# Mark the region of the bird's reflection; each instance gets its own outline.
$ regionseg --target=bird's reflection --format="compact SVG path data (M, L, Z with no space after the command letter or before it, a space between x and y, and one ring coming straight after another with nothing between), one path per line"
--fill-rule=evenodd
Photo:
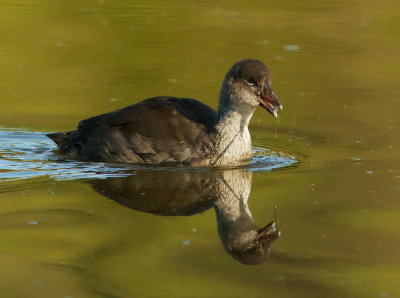
M91 185L96 191L126 207L139 211L167 216L185 216L197 214L213 207L216 213L218 230L223 245L227 252L235 259L244 264L250 265L263 263L268 256L270 247L278 238L280 233L277 229L274 221L261 228L255 224L247 204L252 182L252 172L244 169L234 169L230 170L177 170L173 171L165 170L145 170L137 171L133 176L92 180Z

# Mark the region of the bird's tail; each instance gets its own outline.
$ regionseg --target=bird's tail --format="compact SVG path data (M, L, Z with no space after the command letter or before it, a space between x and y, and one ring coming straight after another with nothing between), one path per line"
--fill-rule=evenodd
M58 147L60 151L64 153L68 153L75 140L74 131L69 131L71 132L63 132L46 134L46 136L50 138Z

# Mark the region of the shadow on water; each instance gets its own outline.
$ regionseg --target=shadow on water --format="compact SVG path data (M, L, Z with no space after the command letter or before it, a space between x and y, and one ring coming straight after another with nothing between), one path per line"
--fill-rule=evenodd
M0 182L46 176L59 180L84 179L99 193L128 208L143 212L165 216L188 216L200 213L211 208L215 209L219 235L225 250L236 260L247 265L263 263L269 254L270 246L277 240L280 234L274 221L261 228L254 223L247 201L251 190L253 173L270 171L277 168L290 167L296 165L297 161L294 157L276 153L270 150L261 148L254 148L254 158L252 162L244 167L227 169L138 167L134 165L124 164L95 163L81 162L66 159L53 153L55 146L43 133L12 130L0 130Z
M246 265L260 264L265 261L269 253L270 246L278 239L280 233L273 221L260 229L254 222L247 203L252 183L252 174L251 170L233 169L229 170L168 171L139 171L134 175L126 177L113 177L105 179L96 179L89 182L93 188L101 194L131 209L143 212L166 216L189 216L202 212L213 207L216 213L219 236L225 249L233 258Z

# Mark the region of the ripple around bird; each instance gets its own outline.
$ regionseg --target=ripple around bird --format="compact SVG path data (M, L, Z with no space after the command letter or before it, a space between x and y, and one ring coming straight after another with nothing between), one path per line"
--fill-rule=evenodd
M43 132L35 132L1 128L0 133L0 181L18 180L43 176L48 176L57 180L68 180L94 178L120 177L133 175L138 171L144 169L149 169L149 167L127 164L82 162L68 159L62 156L53 153L55 146L51 140L47 138ZM240 168L251 170L254 172L265 172L277 169L296 166L299 162L295 155L290 153L276 152L272 150L258 147L253 147L254 158L250 163ZM197 170L192 168L162 167L151 166L150 169L155 170Z

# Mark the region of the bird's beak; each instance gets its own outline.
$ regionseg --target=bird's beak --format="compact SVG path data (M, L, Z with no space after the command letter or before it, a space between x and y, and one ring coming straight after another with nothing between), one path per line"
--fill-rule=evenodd
M273 221L264 227L259 230L258 230L257 234L258 234L256 238L261 242L266 249L268 249L270 245L271 245L279 238L281 233L277 230L276 223Z
M278 111L282 109L283 107L275 93L273 92L269 81L266 81L265 86L264 84L263 89L261 92L259 96L259 105L265 109L276 118L278 117Z

